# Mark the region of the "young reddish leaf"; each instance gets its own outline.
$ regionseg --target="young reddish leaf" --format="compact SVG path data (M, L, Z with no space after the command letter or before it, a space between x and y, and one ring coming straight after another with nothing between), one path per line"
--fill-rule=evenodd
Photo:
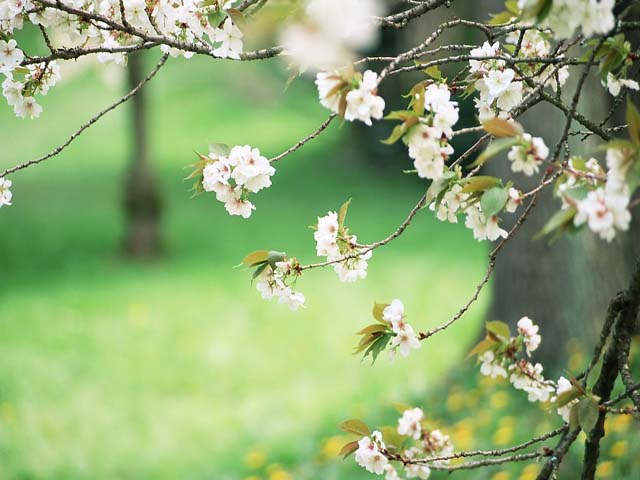
M494 118L487 120L482 123L484 130L494 136L499 138L504 137L512 137L521 135L523 133L523 129L521 125L515 121L511 122L495 116Z
M352 433L361 436L370 436L370 431L368 427L365 423L358 419L351 419L345 421L340 424L340 428L344 431L348 433Z
M354 452L358 449L358 441L353 441L344 445L341 449L338 455L343 457L343 459L345 459Z
M246 256L242 261L242 263L249 266L253 266L259 263L266 262L269 257L269 250L259 250L251 253Z
M385 303L387 304L374 303L373 309L372 313L374 318L375 319L382 323L387 324L387 322L383 320L383 313L385 308L391 304Z
M493 339L488 337L483 340L477 344L473 348L466 357L467 359L475 355L480 355L494 347L498 343Z
M486 330L506 340L510 339L510 329L508 325L504 322L495 320L497 321L490 321L486 322Z
M388 327L388 325L387 325L379 323L375 324L371 324L357 332L358 335L360 335L378 332L383 332L387 331Z

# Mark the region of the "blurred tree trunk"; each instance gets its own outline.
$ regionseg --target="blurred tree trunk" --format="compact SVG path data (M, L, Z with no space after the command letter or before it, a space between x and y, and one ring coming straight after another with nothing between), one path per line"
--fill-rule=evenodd
M146 99L144 87L132 98L130 110L131 114L131 155L130 162L127 168L124 186L124 208L126 223L123 249L126 255L139 258L157 256L161 250L161 243L159 229L162 210L161 200L155 176L149 163L147 146ZM127 72L129 89L133 89L143 78L143 54L139 53L129 54Z

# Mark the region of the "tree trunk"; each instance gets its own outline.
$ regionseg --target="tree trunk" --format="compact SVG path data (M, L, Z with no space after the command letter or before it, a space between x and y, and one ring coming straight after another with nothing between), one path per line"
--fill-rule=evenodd
M149 163L147 147L147 128L145 116L145 90L143 87L131 100L131 158L125 175L124 192L124 210L126 222L123 249L127 256L138 258L145 258L157 256L161 251L161 243L159 229L162 210L161 200L155 176ZM133 89L143 78L143 55L139 53L134 53L129 55L127 68L129 89Z

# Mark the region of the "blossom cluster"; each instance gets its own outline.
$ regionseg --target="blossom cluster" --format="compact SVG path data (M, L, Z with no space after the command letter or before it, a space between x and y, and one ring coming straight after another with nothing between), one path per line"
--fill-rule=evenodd
M419 349L421 344L412 327L405 320L404 304L399 299L394 299L389 305L384 308L382 316L383 320L390 323L394 335L391 341L391 349L390 351L393 355L397 349L403 357L407 357L412 349Z
M369 126L373 125L371 119L378 119L382 118L385 105L384 99L377 95L378 76L375 72L368 70L363 74L352 72L342 73L338 71L330 72L319 72L315 78L321 104L333 112L342 115L346 121L358 120Z
M367 274L368 261L372 255L372 250L357 244L357 237L348 233L348 230L340 220L336 212L330 211L324 217L319 217L314 234L317 255L326 257L327 262L331 262L341 282L353 282L357 280L366 278Z
M436 457L447 457L453 455L453 446L449 436L438 429L429 429L424 417L424 412L419 408L406 408L399 419L396 430L400 438L408 440L411 444L405 447L399 452L403 458L404 475L408 478L418 478L424 480L430 478L431 470L425 463L431 459L434 465L443 465L450 462L446 460L435 460ZM375 431L369 436L365 436L358 441L358 447L355 453L355 462L373 474L385 475L385 480L400 480L400 466L394 466L385 455L387 449L381 431ZM393 445L398 448L401 445Z
M607 241L611 241L615 236L617 230L626 231L629 227L631 216L629 209L631 190L627 182L628 173L633 164L633 152L624 147L611 146L606 151L606 161L608 169L606 175L596 158L591 158L586 161L578 157L573 157L569 160L566 172L558 181L556 192L562 201L562 209L570 214L576 227L587 225L589 229Z
M24 52L18 47L15 39L4 40L0 39L0 71L5 77L2 83L2 92L9 106L13 107L15 115L21 118L36 118L40 116L42 108L35 99L36 94L46 95L51 87L55 85L60 78L60 70L58 64L54 61L43 63L30 64L25 67L21 65L25 57Z
M292 290L291 286L287 285L287 279L294 274L295 268L295 261L293 260L275 262L275 268L268 264L258 276L258 280L256 284L256 289L260 292L263 299L268 300L276 298L279 304L285 304L293 311L298 310L305 302L305 297L302 293Z
M613 29L615 22L613 11L615 4L615 0L553 0L550 4L550 8L541 26L551 28L556 39L565 39L571 37L578 28L583 36L588 37L594 34L604 34ZM518 7L525 10L529 8L535 9L540 2L536 0L518 0Z
M207 192L215 192L217 200L223 202L227 211L231 215L238 215L248 219L255 207L248 199L249 193L255 193L271 185L271 176L275 174L275 169L266 157L261 155L259 149L248 146L235 146L227 152L224 146L216 145L215 151L211 151L208 156L200 155L201 161L201 188Z
M99 62L111 62L121 65L126 65L126 56L122 49L143 44L146 37L162 37L161 50L174 56L181 54L185 57L191 57L196 46L200 49L204 48L216 57L239 59L243 48L242 33L232 19L231 14L235 1L217 2L200 2L196 0L161 0L148 5L145 0L75 0L66 2L65 6L72 9L80 9L88 14L106 19L90 21L81 15L66 12L58 8L43 7L29 0L7 0L0 3L0 72L6 77L2 84L3 94L17 116L33 118L40 116L42 108L35 100L35 93L45 94L60 78L60 69L55 60L38 64L25 63L25 54L13 37L15 30L20 30L28 22L54 35L47 37L53 49L59 47L58 41L67 49L76 47L97 50L96 57ZM132 30L134 34L129 34L114 28L107 22L115 22Z
M539 166L548 158L549 150L541 137L533 137L527 133L523 133L518 143L511 148L508 154L508 159L511 163L511 170L514 172L522 172L527 176L531 176L539 171Z
M528 400L532 402L538 401L547 402L556 389L555 384L542 376L543 366L539 363L534 364L525 358L518 358L519 351L524 347L527 357L540 346L541 337L538 333L539 327L532 322L528 317L523 317L517 323L518 337L510 337L508 325L498 322L488 322L487 327L488 334L486 339L477 346L475 350L481 363L480 370L481 374L495 378L499 377L508 378L515 389L522 390L528 394Z
M374 18L383 14L383 3L379 0L306 0L303 18L284 26L280 34L280 42L285 48L284 52L301 71L312 70L328 70L344 66L352 61L354 52L371 48L378 39L378 27Z
M451 100L451 93L447 83L432 83L423 90L415 93L416 98L411 101L424 103L424 113L416 124L411 127L403 138L404 143L408 146L409 156L413 159L416 170L419 177L434 180L440 179L444 173L446 160L454 151L449 142L453 134L453 126L457 123L459 116L457 102Z
M576 391L571 381L561 376L556 383L543 377L543 366L539 363L532 363L527 358L540 346L541 338L538 327L529 317L523 317L517 323L517 337L511 337L508 326L501 322L488 322L487 327L487 337L474 348L473 353L477 353L480 364L480 374L494 378L500 377L508 379L514 388L526 392L530 402L550 402L557 405L557 413L562 417L564 421L569 422L569 415L571 410L578 402L578 397L585 392ZM523 348L526 354L525 358L518 358L518 354Z

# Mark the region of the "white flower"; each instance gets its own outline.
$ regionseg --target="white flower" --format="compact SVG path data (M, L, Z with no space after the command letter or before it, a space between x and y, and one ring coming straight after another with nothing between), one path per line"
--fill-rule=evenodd
M518 207L522 204L522 193L514 187L510 187L508 192L509 196L505 208L507 212L511 213L515 212Z
M480 371L482 375L489 376L494 379L500 376L507 378L507 373L505 369L501 364L497 363L495 355L493 351L489 350L480 355L479 359L481 362L481 366Z
M336 88L343 82L338 72L328 73L330 72L318 72L316 78L315 83L317 87L321 105L337 114L340 106L340 95Z
M11 69L15 68L21 63L24 58L24 54L22 50L17 47L17 42L13 39L7 40L9 41L0 40L0 68L5 67Z
M392 347L398 347L399 350L402 356L407 357L412 349L419 349L421 346L421 344L410 325L405 323L403 329L398 332L392 339L391 343Z
M3 91L3 95L6 99L9 106L14 106L19 103L21 103L23 99L22 90L24 86L22 83L13 81L11 78L7 77L2 84Z
M538 333L539 327L533 323L531 319L527 317L524 317L519 320L517 324L517 328L520 334L523 335L524 342L528 356L537 349L541 341L541 337Z
M618 96L623 86L636 91L640 89L640 85L635 80L625 79L617 79L609 72L607 75L606 81L607 82L603 81L603 85L607 87L611 95Z
M12 181L9 180L3 177L0 177L0 208L5 205L9 206L13 204L11 202L12 200L12 192L9 190L12 185Z
M222 27L215 30L213 41L221 44L213 50L213 54L219 57L224 58L240 59L240 53L242 53L243 45L242 39L243 35L242 33L229 17L227 17Z
M367 70L364 74L359 88L352 90L347 94L346 99L347 104L344 119L350 121L359 120L369 126L372 124L371 119L378 119L382 118L385 105L384 99L376 94L375 91L377 84L377 75L374 71Z
M234 146L229 154L229 163L234 166L231 176L237 184L254 193L271 185L270 177L276 172L266 157L261 155L259 149L246 146Z
M416 440L420 439L422 430L421 427L421 422L423 418L423 411L419 408L415 408L411 409L404 410L402 417L399 419L397 431L401 435L410 436Z
M234 189L234 194L232 198L228 199L225 203L225 208L230 215L234 215L241 216L246 219L250 217L253 210L255 210L255 206L251 202L247 200L242 198L239 190Z
M533 365L528 362L522 361L511 366L512 372L509 379L513 386L517 389L522 390L528 393L528 401L533 402L538 401L545 402L550 399L550 394L556 390L553 386L542 377L543 366L539 363Z
M294 292L290 287L286 287L277 291L276 294L278 297L278 304L285 304L293 311L297 310L304 305L305 301L305 297L302 293L298 292Z
M339 256L340 252L337 243L337 237L339 229L337 214L336 212L329 212L325 217L318 217L317 229L314 233L314 238L316 241L316 247L317 255L331 257Z
M584 13L581 21L583 34L587 37L595 33L607 33L612 30L615 24L615 19L613 13L613 9L615 5L615 0L589 0L588 4L584 10Z
M570 391L573 387L570 381L562 376L558 379L556 393L557 397L553 398L552 401L556 401L558 396L559 396ZM561 407L557 408L557 413L562 417L564 421L568 423L570 419L570 412L572 407L580 400L575 399Z
M353 49L364 49L373 46L378 38L378 27L375 18L383 14L383 4L378 0L309 0L307 4L306 13L322 30L327 40L333 39L345 44Z
M385 480L401 480L400 476L398 474L396 469L391 464L387 464L385 467Z
M510 111L514 108L519 105L522 100L523 96L523 86L522 82L513 82L498 96L497 105L499 109L506 111Z
M505 239L508 235L507 231L499 227L498 218L497 216L493 216L487 220L481 210L480 204L473 204L466 209L467 216L465 222L465 226L473 231L474 238L479 241L487 240L494 241L501 237Z
M14 111L17 116L21 118L31 118L31 119L39 117L42 111L42 108L36 101L33 97L23 97L21 101L16 102L14 106Z
M488 90L489 98L495 98L499 96L508 89L515 76L515 71L511 69L506 69L504 70L491 70L484 78L484 82Z
M388 460L380 451L377 444L370 437L364 437L358 441L358 448L355 453L355 460L357 463L368 471L379 475L384 473L386 465L388 464Z
M629 189L625 184L622 190L615 189L605 186L597 189L588 193L586 198L578 203L578 211L574 219L574 223L577 227L587 222L589 227L594 233L598 233L601 238L609 242L615 237L615 229L626 231L628 229L631 218L628 208L629 202Z
M354 249L354 250L338 257L328 257L328 261L338 260L345 257L349 257L333 265L334 270L338 275L341 282L353 282L359 279L364 279L367 275L368 261L372 255L372 251L370 250L365 253L361 254L358 253L358 249ZM355 236L351 236L351 242L355 242Z
M540 164L548 157L549 151L541 137L533 137L527 133L522 134L523 143L513 146L508 154L508 159L512 162L511 166L512 172L523 172L525 175L530 176L538 172Z
M501 60L497 61L493 60L469 60L470 68L470 72L485 72L494 66L500 68L505 62ZM499 44L497 41L492 45L485 41L483 45L470 51L471 56L476 57L484 57L497 56L499 51Z
M206 165L203 170L203 180L202 182L204 190L208 192L215 191L218 183L227 184L231 174L231 167L226 157L218 156L214 154L210 154L210 158L215 158L218 159Z
M382 316L382 319L392 324L396 324L401 321L404 317L404 306L402 301L398 299L394 299L391 303L384 308Z

